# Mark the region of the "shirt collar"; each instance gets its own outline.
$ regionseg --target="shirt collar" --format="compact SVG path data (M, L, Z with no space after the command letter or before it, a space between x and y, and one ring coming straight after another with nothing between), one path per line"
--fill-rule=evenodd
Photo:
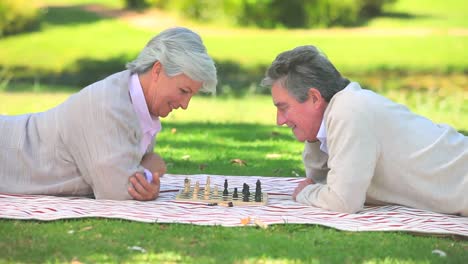
M327 136L326 132L325 119L322 119L322 121L318 132L316 138L321 142L320 149L322 151L328 154L327 141Z
M318 132L316 138L321 142L320 149L323 152L328 154L327 139L327 131L325 122L325 118L323 118ZM356 84L359 88L359 84L355 82L352 82L348 84L342 91L350 90L356 87Z
M133 107L138 117L143 134L149 132L153 135L161 130L161 124L159 118L150 115L143 92L142 86L141 85L137 74L133 74L130 76L129 89L130 95L133 105Z

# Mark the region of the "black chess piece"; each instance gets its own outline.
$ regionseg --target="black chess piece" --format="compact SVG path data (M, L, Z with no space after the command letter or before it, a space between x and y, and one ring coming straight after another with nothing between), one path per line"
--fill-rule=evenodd
M233 198L238 198L238 191L237 186L235 189L234 187Z
M244 183L243 199L243 201L248 202L250 197L250 193L249 189L250 187L246 184Z
M228 183L226 178L224 184L223 196L227 196L229 195L228 188Z
M256 184L255 199L256 202L261 202L262 198L261 184L260 180L257 180Z

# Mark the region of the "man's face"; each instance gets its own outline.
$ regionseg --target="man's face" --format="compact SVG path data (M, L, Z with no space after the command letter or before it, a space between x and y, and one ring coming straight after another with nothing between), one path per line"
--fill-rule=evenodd
M173 109L177 109L180 107L185 110L188 106L192 96L198 92L202 85L202 82L197 81L190 79L186 74L181 74L171 77L166 74L163 67L159 67L159 69L153 70L152 74L150 87L145 95L145 96L150 113L154 116L161 117L166 117Z
M277 125L281 126L286 125L291 128L296 138L300 141L313 141L317 140L316 136L320 127L325 109L327 104L317 89L313 88L309 89L309 98L302 103L299 103L283 86L280 81L276 81L272 87L272 96L274 105L277 107Z

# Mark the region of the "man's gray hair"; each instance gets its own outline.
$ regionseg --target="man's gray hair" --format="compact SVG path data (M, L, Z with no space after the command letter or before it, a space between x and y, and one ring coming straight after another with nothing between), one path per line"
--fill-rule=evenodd
M262 80L261 85L265 87L273 85L276 81L280 81L282 85L297 101L302 103L308 99L308 92L310 88L316 88L327 103L330 101L334 94L345 88L349 84L349 80L343 77L328 59L315 46L309 45L307 46L300 46L294 49L279 54L268 69L266 73L266 77Z
M208 93L215 93L217 81L216 70L213 60L208 54L200 36L196 33L186 28L180 27L175 27L163 31L152 39L147 44L135 60L126 64L126 67L133 73L141 74L146 72L152 68L155 62L159 61L163 67L168 76L172 77L183 73L193 80L202 82L203 84L200 91Z

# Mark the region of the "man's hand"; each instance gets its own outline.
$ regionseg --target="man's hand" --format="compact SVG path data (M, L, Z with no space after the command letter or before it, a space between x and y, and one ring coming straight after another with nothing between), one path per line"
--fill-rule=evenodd
M295 189L292 195L293 200L296 200L297 195L307 186L311 184L314 184L314 182L311 178L307 178L299 183L297 187Z
M147 201L156 199L159 195L160 189L160 177L158 172L153 172L153 178L152 182L148 182L146 178L142 173L136 172L134 175L130 176L129 180L132 185L128 189L128 193L136 200L143 201Z

